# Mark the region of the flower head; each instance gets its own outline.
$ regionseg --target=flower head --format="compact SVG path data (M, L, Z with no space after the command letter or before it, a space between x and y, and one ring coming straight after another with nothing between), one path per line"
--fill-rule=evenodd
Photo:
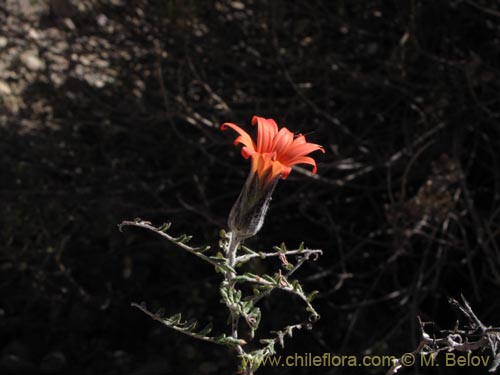
M252 158L252 167L250 173L237 200L233 206L230 213L228 223L236 238L241 240L255 235L262 227L272 194L280 176L285 180L290 173L292 166L300 163L313 165L313 175L317 168L314 159L305 155L318 150L324 152L323 148L316 144L306 142L305 137L301 135L296 136L285 127L279 130L275 120L254 116L251 123L258 126L256 144L248 133L238 126L232 123L224 123L221 127L222 131L230 127L239 134L234 143L243 145L241 152L245 159Z
M319 145L306 142L305 136L300 133L297 137L285 127L278 130L278 126L273 119L266 119L255 115L252 119L252 125L257 125L257 142L256 144L249 134L237 125L232 123L223 123L220 130L225 130L229 127L236 131L240 135L235 139L234 144L243 144L241 152L244 159L252 158L252 171L258 175L264 184L269 184L280 176L285 180L290 173L292 166L298 164L308 164L313 166L312 174L315 174L317 169L315 160L307 155L312 152L318 150L324 153L324 149Z

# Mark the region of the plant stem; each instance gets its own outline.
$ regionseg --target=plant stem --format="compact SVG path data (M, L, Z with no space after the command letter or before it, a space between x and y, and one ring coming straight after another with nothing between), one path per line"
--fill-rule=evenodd
M236 255L237 249L241 240L234 231L230 233L230 238L229 243L227 249L227 254L228 264L233 270L236 264ZM239 317L232 308L230 309L231 317L231 333L233 338L238 338L238 329ZM227 271L225 274L228 287L235 290L235 285L230 281L237 275L231 271ZM237 346L238 353L241 355L244 352L241 346Z
M237 233L233 231L233 232L228 233L230 234L230 240L228 246L227 253L228 263L230 267L234 268L236 264L236 255L237 249L241 241L241 240L237 235ZM232 272L228 272L228 277L230 274L232 279L233 274Z

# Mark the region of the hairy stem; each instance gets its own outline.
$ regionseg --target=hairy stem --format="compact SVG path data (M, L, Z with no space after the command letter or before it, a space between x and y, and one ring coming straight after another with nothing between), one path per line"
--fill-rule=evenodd
M232 270L234 269L236 262L236 254L238 246L241 241L238 237L236 232L230 232L230 238L229 243L227 249L227 254L228 264ZM230 308L231 318L231 333L233 338L238 338L238 332L239 316L234 310ZM233 271L229 270L225 272L225 278L228 283L228 288L235 290L235 285L231 281L236 275L234 271ZM237 350L240 355L244 352L241 346L237 345Z

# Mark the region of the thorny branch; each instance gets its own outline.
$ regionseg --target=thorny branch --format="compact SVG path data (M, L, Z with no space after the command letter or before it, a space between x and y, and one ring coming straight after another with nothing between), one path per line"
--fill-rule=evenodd
M480 350L488 350L492 352L493 360L489 372L495 372L500 364L500 327L488 327L482 323L475 314L464 296L461 296L462 300L462 304L455 300L450 298L449 302L466 320L464 328L460 329L458 320L454 330L442 330L442 337L436 337L426 332L425 327L434 324L431 322L423 322L418 318L420 326L421 341L415 350L411 352L414 356L421 355L430 355L436 357L439 353L444 351L449 352L453 351L464 352L468 352ZM386 374L391 375L397 373L404 365L402 357L395 360L393 365Z

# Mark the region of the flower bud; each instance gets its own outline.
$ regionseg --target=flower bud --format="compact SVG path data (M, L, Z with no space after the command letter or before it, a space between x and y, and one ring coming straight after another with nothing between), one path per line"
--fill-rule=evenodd
M280 176L270 180L265 176L261 176L252 169L238 198L234 204L229 215L228 223L230 228L240 240L254 236L261 228L270 203L272 194Z

